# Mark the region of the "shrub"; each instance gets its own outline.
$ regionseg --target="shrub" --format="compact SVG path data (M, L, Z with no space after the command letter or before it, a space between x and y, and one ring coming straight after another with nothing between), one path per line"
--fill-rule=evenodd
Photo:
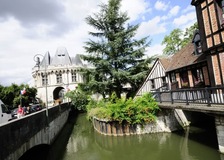
M95 116L95 117L103 119L107 119L109 121L119 121L120 123L124 122L128 122L130 124L140 124L155 121L156 117L156 114L159 109L157 102L155 100L150 93L147 93L142 96L135 99L130 98L127 100L123 98L119 99L113 96L112 96L110 100L103 100L105 99L98 101L91 100L87 106L88 117L91 119L91 118Z
M71 99L71 102L74 107L74 109L85 111L87 110L86 107L89 102L89 96L88 96L83 92L79 90L73 90L75 91L71 91L67 93L66 94L65 96Z

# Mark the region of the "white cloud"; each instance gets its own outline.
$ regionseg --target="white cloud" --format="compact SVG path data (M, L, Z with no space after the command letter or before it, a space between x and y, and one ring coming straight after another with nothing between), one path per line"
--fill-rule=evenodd
M129 18L130 16L130 21L134 21L138 19L141 15L145 14L151 11L150 6L150 4L144 0L132 0L130 3L130 0L124 0L122 1L122 5L121 9L124 11L127 11L128 13Z
M196 13L195 12L191 12L184 15L182 15L179 17L174 19L173 22L175 26L180 27L183 25L184 25L190 21L195 21L196 19Z
M171 16L175 16L179 13L180 7L181 6L174 6L169 12L169 13Z
M146 22L142 22L140 26L136 35L136 37L141 38L149 35L151 35L149 36L154 35L166 32L166 28L164 23L161 23L161 18L158 16L157 16L152 19Z
M177 15L178 15L180 8L180 6L174 6L176 7L172 7L169 11L168 14L165 15L161 17L162 21L163 19L164 21L169 19Z
M193 11L195 12L195 7L192 7L192 5L188 5L186 9L185 7L184 11L183 9L182 12L185 13Z
M165 46L158 44L154 44L156 45L153 45L147 48L147 50L146 55L150 57L154 55L161 55L163 50L165 47Z
M155 5L155 9L158 10L166 11L168 9L169 5L169 3L166 3L162 1L158 0L159 1L156 1Z
M53 57L58 47L63 46L68 50L70 56L74 56L78 53L82 54L86 53L83 47L90 37L87 32L93 30L93 28L85 23L85 18L89 15L99 12L98 4L109 2L106 0L83 0L78 2L78 3L73 0L53 1L55 0L41 0L37 2L30 1L25 6L16 2L8 8L7 7L8 1L0 1L0 29L1 33L0 40L0 84L9 85L13 82L19 84L25 82L31 78L32 67L35 65L33 58L35 54L45 54L48 50ZM196 20L196 13L190 7L185 9L181 8L182 12L186 14L181 16L180 14L180 10L176 4L172 9L168 10L171 6L171 1L160 0L153 6L151 1L147 0L122 0L122 11L127 11L131 21L142 22L137 33L136 38L141 38L149 35L153 42L152 46L148 47L147 55L162 54L163 47L159 44L162 39L164 34L171 29L172 25L166 25L172 23L176 26L186 27ZM36 7L43 9L32 12L31 7L35 8L36 2L40 6ZM166 14L166 18L170 15L169 19L161 18L162 14ZM173 20L172 18L177 15L180 15L180 17ZM152 7L155 7L152 13ZM26 14L23 13L25 9ZM5 13L11 13L8 15Z

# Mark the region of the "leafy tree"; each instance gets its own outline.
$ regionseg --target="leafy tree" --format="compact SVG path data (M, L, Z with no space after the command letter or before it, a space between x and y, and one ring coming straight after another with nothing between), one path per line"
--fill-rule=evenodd
M20 89L18 85L17 84L13 84L10 86L3 87L1 93L2 93L0 99L6 104L10 106L13 106L13 101L15 97L19 95L20 91Z
M192 41L194 34L195 31L198 27L197 23L194 23L193 25L188 28L187 27L184 33L181 29L174 29L170 34L165 36L162 42L162 45L165 45L165 48L163 50L163 54L168 55L172 55L174 54L190 42Z
M83 92L79 89L78 89L71 91L67 92L65 96L71 99L71 102L74 107L74 109L80 110L82 111L86 111L86 107L89 102L89 96L87 96L85 92Z
M165 36L162 42L162 45L166 45L166 46L163 50L163 54L170 55L174 54L175 53L181 49L182 45L182 41L181 37L183 33L180 29L175 29L170 33L171 34L167 36L167 35Z
M186 45L187 44L192 41L194 34L196 29L198 29L198 25L199 24L195 23L193 25L188 28L186 28L184 35L184 37L182 41L182 47Z
M26 106L30 103L33 102L36 96L37 91L36 88L31 87L31 89L28 85L22 84L20 86L16 84L12 84L11 86L7 86L5 87L0 85L0 99L7 105L11 107L17 107L17 105L21 103ZM23 95L20 94L20 91L24 88L26 88L26 93Z
M132 96L130 95L137 90L147 74L148 69L148 64L152 59L149 58L145 59L143 58L146 47L148 47L150 43L149 37L145 37L139 40L134 39L134 37L139 26L140 25L127 25L125 28L125 25L129 19L126 13L120 11L120 6L121 0L109 0L109 4L101 4L100 7L101 8L100 12L86 18L86 22L95 29L95 32L90 32L88 33L95 38L86 42L85 50L87 51L88 55L82 55L82 58L87 61L95 67L92 69L85 69L84 72L87 79L86 84L82 85L82 88L87 91L91 91L94 93L99 93L105 97L115 92L118 98L120 98L122 93L124 92L128 93L128 96ZM124 87L128 84L131 86L129 91Z

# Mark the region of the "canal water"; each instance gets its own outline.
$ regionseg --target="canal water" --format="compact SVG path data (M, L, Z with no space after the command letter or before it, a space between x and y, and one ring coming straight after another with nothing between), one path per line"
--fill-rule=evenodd
M191 127L190 129L185 132L166 133L162 133L139 135L135 135L119 137L108 136L102 135L96 132L89 121L86 118L86 114L79 114L76 119L68 122L63 131L52 146L49 151L48 160L224 160L224 156L218 152L217 143L215 132L207 131L207 130L195 127Z

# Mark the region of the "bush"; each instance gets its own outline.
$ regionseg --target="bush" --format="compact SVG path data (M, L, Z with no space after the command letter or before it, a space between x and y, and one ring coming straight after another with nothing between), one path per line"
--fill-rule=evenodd
M141 97L137 97L136 99L128 98L130 99L126 100L123 98L119 99L117 98L113 95L111 99L106 101L106 100L97 101L91 100L87 106L88 117L91 119L94 116L101 119L106 119L109 121L119 121L120 123L124 122L128 122L130 124L137 124L148 123L156 120L156 114L159 109L157 102L155 100L150 93L146 93L148 94L145 94Z
M89 102L89 96L85 94L85 93L78 90L73 90L75 91L71 91L67 93L66 94L65 96L71 99L71 102L74 107L74 109L80 110L82 111L86 111L86 107Z

